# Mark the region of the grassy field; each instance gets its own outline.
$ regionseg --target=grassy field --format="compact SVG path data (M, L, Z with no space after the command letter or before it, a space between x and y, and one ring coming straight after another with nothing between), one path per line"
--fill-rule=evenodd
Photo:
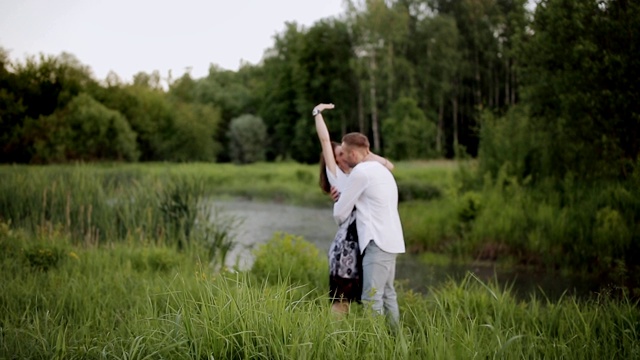
M256 261L251 271L241 272L220 266L233 241L227 236L230 224L205 222L207 210L200 205L203 198L231 196L311 206L330 206L330 200L317 189L316 166L293 164L257 164L246 166L223 164L157 164L115 165L106 164L36 167L0 166L0 359L46 358L51 359L152 359L160 358L275 359L362 358L366 359L413 358L459 359L504 358L628 359L640 357L640 310L631 297L602 295L586 301L567 296L555 302L535 297L525 301L512 295L510 289L481 281L470 274L463 280L432 289L425 297L398 284L402 319L399 330L392 330L382 317L372 315L364 306L355 306L348 316L337 319L329 310L326 257L304 239L288 234L274 234L273 239L255 250ZM461 165L452 162L398 163L395 173L403 200L400 209L408 245L416 251L440 249L449 254L468 255L469 247L460 240L461 233L472 233L463 220L476 215L474 205L494 199L502 190L485 194L462 191L472 164Z
M605 298L591 301L578 301L570 297L554 302L533 298L528 301L518 300L506 289L482 282L471 275L459 283L450 283L424 296L400 288L399 295L402 317L400 328L395 331L387 325L383 317L373 315L363 306L355 306L347 317L337 318L330 313L326 287L326 261L312 245L297 237L280 234L256 250L257 266L250 272L214 271L204 252L193 248L179 253L172 247L123 243L100 246L73 246L59 233L41 233L37 244L23 233L4 224L0 231L1 260L0 267L0 358L7 359L153 359L159 358L272 359L352 359L355 353L362 359L417 358L453 359L502 358L631 359L640 356L640 311L635 303Z

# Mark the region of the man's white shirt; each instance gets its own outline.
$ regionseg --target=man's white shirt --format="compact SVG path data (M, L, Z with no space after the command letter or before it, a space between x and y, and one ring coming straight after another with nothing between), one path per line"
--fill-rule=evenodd
M362 253L370 240L374 241L379 248L386 252L393 253L405 253L405 246L402 228L398 210L398 191L396 182L390 171L378 162L368 160L357 165L346 178L339 200L334 205L333 213L335 221L340 224L347 219L355 205L359 244Z

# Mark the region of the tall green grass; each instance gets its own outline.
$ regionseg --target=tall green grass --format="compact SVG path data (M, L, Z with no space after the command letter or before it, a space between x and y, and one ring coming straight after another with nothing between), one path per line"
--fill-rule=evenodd
M633 288L639 287L640 251L640 187L627 183L587 184L569 176L561 182L538 182L534 185L510 176L506 166L495 178L479 174L476 161L399 162L394 171L399 186L400 210L408 250L415 252L439 252L461 261L484 260L606 276L605 280ZM205 244L212 256L220 256L229 251L230 239L225 238L224 224L211 222L216 199L229 196L310 206L331 207L331 199L319 190L317 183L318 166L292 163L261 163L243 166L228 164L125 164L30 166L0 166L0 218L32 233L57 231L68 236L71 242L92 244L122 241L154 242L183 248Z
M331 199L319 190L317 178L318 166L291 163L271 164L261 163L244 166L229 164L124 164L33 166L0 166L0 218L11 221L14 226L36 232L42 227L57 228L68 233L73 240L93 243L134 238L176 242L181 245L195 235L199 215L203 217L210 216L216 198L229 196L310 206L331 206ZM404 199L435 199L442 195L441 187L449 181L449 173L454 170L448 162L425 166L419 163L398 164L396 173Z
M240 167L233 165L181 164L167 165L161 164L139 165L118 165L9 166L0 168L0 217L11 222L14 226L36 232L43 227L56 228L69 234L74 241L92 243L130 239L154 239L159 242L170 241L183 248L197 234L197 224L205 224L212 215L215 202L213 198L223 196L239 196L274 201L297 201L311 204L326 203L330 200L318 191L308 191L313 175L309 166L288 165L271 167L261 164L248 167Z
M485 176L480 188L459 193L456 198L460 210L464 210L470 215L466 218L459 216L461 223L466 224L464 238L469 248L479 256L488 248L495 248L507 256L514 256L522 261L553 267L565 267L594 273L616 271L625 272L639 266L640 242L640 193L637 187L622 183L585 184L569 177L561 183L544 183L532 187L502 173L495 179Z
M509 289L481 281L471 275L458 283L450 282L424 296L398 287L402 322L396 331L388 327L384 317L374 315L364 306L354 306L347 316L337 317L330 312L329 299L318 269L326 265L326 258L304 251L314 247L303 240L282 233L257 250L257 262L269 265L246 272L215 271L195 253L159 245L132 243L119 243L97 246L75 245L54 233L35 240L4 223L0 232L0 244L13 253L2 252L0 262L0 358L27 358L72 359L79 358L174 359L215 358L316 359L321 358L352 359L355 354L362 359L417 358L452 359L492 358L565 358L569 359L636 358L640 355L640 312L636 303L603 297L593 301L579 301L570 297L553 302L543 299L518 300ZM61 258L46 270L33 265L22 252L36 241L60 249Z

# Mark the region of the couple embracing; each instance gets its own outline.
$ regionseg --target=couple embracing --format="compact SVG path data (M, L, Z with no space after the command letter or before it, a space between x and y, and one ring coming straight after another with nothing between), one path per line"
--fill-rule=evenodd
M370 305L373 310L388 317L392 323L397 325L399 320L399 310L394 285L396 260L397 254L405 252L405 246L398 208L398 191L396 182L391 172L394 166L386 159L370 152L368 137L359 133L348 133L342 139L342 143L332 142L326 125L322 116L322 111L335 108L333 104L319 104L313 110L316 128L322 149L320 176L320 185L324 192L331 193L334 200L333 215L339 228L329 250L330 278L330 292L332 300L332 310L338 313L348 312L350 302L363 302Z

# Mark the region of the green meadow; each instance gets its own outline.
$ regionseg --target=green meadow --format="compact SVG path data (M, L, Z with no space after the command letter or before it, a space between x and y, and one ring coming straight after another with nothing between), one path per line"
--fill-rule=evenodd
M552 267L554 256L573 256L546 242L587 231L621 241L595 245L598 251L608 253L616 271L612 288L585 300L567 296L557 300L515 297L509 287L483 281L471 275L430 290L427 296L398 285L402 319L399 328L390 327L382 316L375 316L364 306L353 306L350 314L339 318L329 312L327 261L322 250L294 234L274 233L270 241L254 248L255 263L248 272L223 266L225 256L234 246L230 231L233 221L212 217L214 199L233 197L331 209L331 200L317 188L317 166L289 163L236 166L229 164L121 164L0 167L0 358L111 359L205 358L210 359L352 359L427 358L447 359L506 358L630 359L640 357L640 317L633 286L627 286L633 267L623 265L617 252L634 228L626 222L627 213L617 209L634 209L638 201L621 186L613 185L603 190L618 194L619 208L611 206L607 218L627 227L598 227L598 221L574 223L580 206L590 212L590 204L605 200L598 198L585 202L577 195L570 203L563 194L563 207L553 201L537 202L536 193L507 178L492 180L476 176L473 162L400 162L395 171L401 199L400 209L408 247L416 253L435 253L455 261L484 259L516 265ZM566 262L576 271L584 271L579 258ZM588 246L582 256L589 260Z

